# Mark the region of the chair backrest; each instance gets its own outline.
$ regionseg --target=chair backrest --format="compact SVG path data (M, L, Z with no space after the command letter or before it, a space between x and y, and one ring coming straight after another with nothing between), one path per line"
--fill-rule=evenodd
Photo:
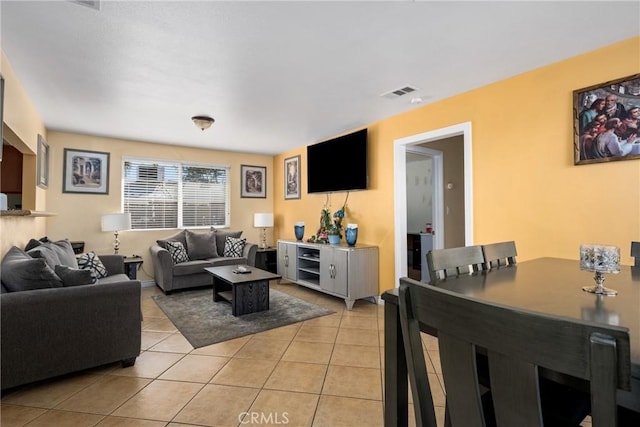
M420 335L420 327L437 331L441 363L446 392L448 416L452 426L484 426L485 422L476 366L476 347L487 353L494 411L497 426L543 426L538 378L538 366L590 381L592 425L596 427L616 425L616 392L618 388L628 390L630 386L630 353L628 329L543 314L495 304L402 277L399 296L400 318L417 425L427 427L436 426L432 399L429 387Z
M464 247L432 250L427 253L427 261L430 277L430 283L434 283L438 280L443 279L451 275L467 274L473 271L484 270L484 259L481 246L468 246Z
M485 269L489 269L507 265L511 265L516 264L516 258L517 254L515 242L513 241L506 241L508 242L503 242L484 245L482 247Z
M634 264L636 267L640 267L640 242L635 241L631 241L631 256L634 257Z

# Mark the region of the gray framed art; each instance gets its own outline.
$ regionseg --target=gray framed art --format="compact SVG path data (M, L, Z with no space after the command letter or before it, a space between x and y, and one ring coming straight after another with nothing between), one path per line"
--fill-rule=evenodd
M292 199L300 199L300 161L301 157L298 155L293 157L287 158L284 161L284 170L285 174L284 187L285 200Z
M261 166L241 165L241 198L266 198L266 167Z
M100 194L104 195L108 194L109 184L109 160L110 154L105 152L72 149L64 148L63 181L63 193L96 194Z
M49 146L41 135L38 135L37 154L37 186L44 189L47 189L49 184Z

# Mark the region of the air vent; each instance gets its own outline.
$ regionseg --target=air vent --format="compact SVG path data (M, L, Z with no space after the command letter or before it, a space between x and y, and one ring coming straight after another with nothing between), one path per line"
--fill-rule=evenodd
M100 10L100 0L90 1L92 0L69 0L70 2L85 6L96 10Z
M408 85L382 94L379 96L389 99L395 99L413 92L415 92L419 89L413 86Z

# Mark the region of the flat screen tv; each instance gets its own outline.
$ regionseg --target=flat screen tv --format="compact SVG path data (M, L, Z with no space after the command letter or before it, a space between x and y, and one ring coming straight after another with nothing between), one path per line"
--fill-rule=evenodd
M307 146L307 173L308 193L317 193L338 192L368 189L367 140L367 128L359 131L315 144Z

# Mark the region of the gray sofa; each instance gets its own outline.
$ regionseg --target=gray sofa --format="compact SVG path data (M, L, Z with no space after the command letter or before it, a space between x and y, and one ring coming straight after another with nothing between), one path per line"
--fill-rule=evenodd
M56 286L12 292L4 281L10 273L2 276L2 292L0 299L1 390L21 385L114 362L121 362L123 367L132 366L141 349L141 283L130 279L124 273L123 257L118 255L99 256L108 274L93 284ZM8 270L3 259L2 273Z
M255 257L258 246L253 243L245 242L240 256L225 256L225 246L226 238L240 239L242 231L212 230L202 232L195 232L188 230L183 230L165 239L159 240L149 248L153 264L155 282L166 295L176 290L213 285L213 279L211 275L205 272L204 268L217 266L246 264L255 267ZM179 242L186 250L188 257L180 262L176 262L167 248L167 242Z

